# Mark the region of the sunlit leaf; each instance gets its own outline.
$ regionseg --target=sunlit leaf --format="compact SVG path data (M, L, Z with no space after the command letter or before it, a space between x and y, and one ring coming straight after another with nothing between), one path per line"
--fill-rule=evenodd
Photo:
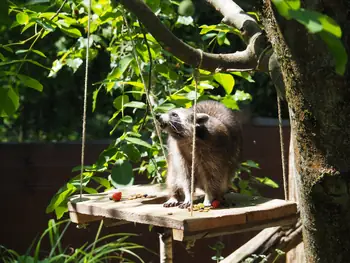
M241 165L253 168L257 168L258 169L260 168L259 164L251 160L248 160L242 163L241 164Z
M176 22L176 23L186 25L191 25L193 22L193 18L190 16L178 16L178 18Z
M235 95L234 93L233 98L237 101L242 101L251 100L252 98L250 94L240 90L236 90Z
M226 92L226 94L231 94L232 91L235 84L235 81L232 75L223 73L217 73L213 76L216 81L222 85Z
M217 41L219 45L223 45L226 37L226 33L224 32L219 32L217 35Z
M60 27L61 31L67 35L74 38L77 38L82 36L81 32L77 29L76 28L72 28Z
M133 108L144 109L146 108L146 104L142 102L136 101L133 101L129 102L125 104L124 103L124 107L129 107Z
M237 103L236 100L234 100L232 96L228 95L227 95L221 100L221 104L222 103L227 107L233 110L238 110L239 108Z
M269 186L273 188L278 188L279 186L278 184L271 179L267 177L259 178L261 177L255 177L256 180L265 185Z
M141 139L133 137L126 137L125 140L131 143L132 143L148 148L152 148L152 146L148 143L144 141Z
M92 176L92 180L96 181L98 183L104 187L108 189L109 187L110 189L111 185L110 183L106 178L94 176L93 178Z
M16 20L20 25L24 25L28 23L29 21L29 15L28 17L27 13L21 12L22 13L17 13L16 18Z

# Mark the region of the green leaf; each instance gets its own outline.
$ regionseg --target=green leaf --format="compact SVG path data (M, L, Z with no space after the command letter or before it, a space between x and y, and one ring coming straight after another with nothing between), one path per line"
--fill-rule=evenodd
M236 100L234 100L232 96L228 95L227 95L221 100L221 104L222 103L227 107L233 110L238 110L239 108L237 103Z
M178 18L176 22L178 24L182 24L188 26L186 25L191 25L193 22L193 18L190 16L178 16Z
M292 18L291 17L289 13L292 10L298 10L300 7L300 0L272 0L278 11L281 15L288 19Z
M148 143L138 138L132 137L126 137L125 140L131 143L135 144L148 148L152 148L152 146Z
M200 96L200 93L197 92L197 94L195 91L191 91L187 93L186 96L187 99L193 101L197 98L197 100Z
M44 28L46 30L50 32L56 31L55 30L57 26L56 24L49 19L48 19L44 17L40 18L35 18L34 21Z
M108 76L108 79L111 80L118 80L122 75L128 67L132 60L133 60L133 56L132 55L128 55L124 57L119 61L117 68L116 66Z
M84 187L83 190L89 194L95 194L99 192L95 189L90 187Z
M48 70L50 70L50 68L46 67L43 65L37 62L37 61L25 59L21 59L23 60L13 60L4 62L0 62L0 67L3 66L9 65L12 64L19 63L28 62L38 66L44 68Z
M303 9L299 9L301 10L290 10L290 16L305 26L310 33L317 33L322 31L323 30L323 26L319 19L320 16L323 16L320 13Z
M61 31L67 35L74 38L78 38L82 36L81 32L77 29L76 28L72 28L60 27Z
M248 160L242 163L241 164L241 165L253 168L260 169L259 164L251 160Z
M267 177L262 178L258 177L255 177L256 181L257 180L261 183L265 185L269 186L273 188L278 188L279 186L278 184L271 179Z
M233 97L235 100L236 101L242 101L251 100L252 98L250 94L240 90L236 90L235 95L234 93Z
M117 188L128 186L132 185L134 181L134 177L133 173L132 166L128 161L123 160L119 160L112 169L111 175L110 177L112 185Z
M348 57L347 52L343 45L343 44L340 39L336 38L334 35L330 34L327 32L321 32L320 35L327 45L329 49L335 60L335 64L336 72L337 74L342 75L344 74L346 70L346 66L348 61Z
M92 179L107 189L109 189L111 186L110 182L106 179L102 177L98 177L94 176L93 178L92 176Z
M120 120L120 121L126 123L131 124L133 120L131 116L125 116L121 119Z
M232 74L243 78L249 82L253 83L255 82L251 76L248 72L229 72Z
M92 108L92 112L94 112L96 108L98 94L100 90L100 88L96 89L93 93L93 99Z
M235 84L235 81L232 75L223 73L217 73L213 75L213 76L216 81L223 86L226 92L226 94L231 94L232 91Z
M226 38L226 33L224 32L219 32L217 35L217 41L220 46L223 45Z
M172 109L176 108L176 106L174 104L170 103L164 103L158 106L154 109L157 112L167 112L171 110Z
M62 218L65 213L68 212L68 209L67 205L62 205L64 206L59 206L55 208L55 212L57 219L58 219ZM39 263L41 263L40 261Z
M19 97L16 91L11 87L4 86L0 86L0 117L4 117L13 115L15 113L19 106Z
M38 81L37 80L25 75L18 74L17 76L21 82L22 84L26 86L34 89L41 92L43 89L43 85Z
M129 102L125 104L124 103L124 107L129 107L133 108L144 109L146 108L146 104L142 102L136 101L133 101Z
M140 152L136 146L132 144L124 144L123 146L122 144L121 150L127 155L129 160L136 163L140 161L141 157L141 153Z
M51 200L50 203L46 209L46 213L49 213L53 211L58 207L64 202L66 201L67 197L68 197L78 189L73 185L71 183L67 183L66 185L59 190Z
M27 49L23 50L18 50L14 53L16 54L20 54L24 53L31 52L35 53L42 57L46 58L46 55L42 52L41 51L32 49L33 50Z
M22 25L26 25L29 21L29 17L26 13L22 12L21 13L17 13L16 18L16 22L17 20L18 24Z
M143 90L144 86L142 82L130 81L121 81L118 83L123 84L125 84L133 86L138 88L142 88Z
M118 96L113 102L113 107L114 105L115 109L119 110L125 107L125 104L129 102L129 97L126 95L120 95L122 96Z

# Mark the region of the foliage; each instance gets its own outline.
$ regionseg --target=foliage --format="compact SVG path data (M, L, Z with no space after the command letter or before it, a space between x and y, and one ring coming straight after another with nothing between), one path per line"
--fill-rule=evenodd
M222 255L222 250L223 250L225 246L222 242L218 241L214 246L208 246L213 250L214 250L216 254L211 259L217 262L219 262L225 258Z
M279 188L278 184L271 179L267 177L262 177L264 178L258 177L253 175L252 169L260 169L259 164L251 160L246 161L241 163L240 167L236 173L234 178L232 188L237 192L248 195L253 196L260 195L258 189L259 186L266 186L274 188Z
M144 247L128 241L126 240L133 234L124 234L120 233L116 234L111 234L106 236L100 237L102 226L102 221L95 237L95 241L90 244L87 242L79 248L62 248L62 239L71 222L66 220L58 222L54 220L49 220L47 229L42 234L37 242L33 242L26 254L22 255L18 254L16 251L0 246L0 256L1 262L8 263L22 262L25 263L67 263L72 262L76 263L83 262L109 262L106 260L117 259L122 261L127 259L129 263L134 261L126 257L127 256L135 259L140 262L144 261L133 251L137 249L144 249ZM46 239L49 239L50 250L44 253L42 246L42 242ZM64 227L61 233L60 229L62 224ZM33 249L33 255L30 253Z
M342 32L340 26L330 17L321 13L311 10L307 10L301 7L300 0L272 0L276 7L279 13L287 19L293 19L305 26L305 27L310 33L319 35L327 45L335 60L335 64L336 72L341 75L345 73L347 61L347 53L341 41Z

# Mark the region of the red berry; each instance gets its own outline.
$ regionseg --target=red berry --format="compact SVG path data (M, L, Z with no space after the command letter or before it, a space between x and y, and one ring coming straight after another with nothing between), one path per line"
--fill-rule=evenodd
M120 192L115 192L114 194L113 192L112 199L115 201L120 201L122 196L122 193Z
M211 204L213 208L218 208L220 205L220 201L216 200L213 200Z

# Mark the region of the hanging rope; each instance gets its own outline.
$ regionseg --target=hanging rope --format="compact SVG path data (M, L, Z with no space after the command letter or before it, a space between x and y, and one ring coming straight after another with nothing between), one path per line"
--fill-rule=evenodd
M83 176L84 166L85 152L86 130L86 121L87 101L87 97L88 77L89 57L90 35L90 31L91 9L91 0L89 0L88 3L88 15L87 36L86 51L85 68L85 72L84 93L83 113L82 128L82 138L81 157L81 161L80 182L80 200L82 200L83 184Z
M192 155L191 176L191 198L190 211L192 217L193 215L193 210L194 190L194 183L195 163L196 142L196 122L197 96L198 84L200 75L199 70L201 67L203 58L203 54L202 50L198 49L200 54L200 61L198 66L194 71L193 78L194 76L195 90L195 94L193 108L193 124L192 145Z
M281 145L281 156L282 170L283 180L284 192L285 200L288 200L288 185L286 171L286 164L284 150L283 130L282 125L281 103L281 100L279 96L277 94L278 117L279 123L280 147Z

